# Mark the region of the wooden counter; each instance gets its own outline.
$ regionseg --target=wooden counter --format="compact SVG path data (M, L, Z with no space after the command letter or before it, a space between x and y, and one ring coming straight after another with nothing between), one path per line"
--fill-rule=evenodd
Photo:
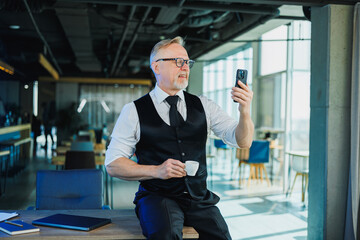
M24 124L20 125L12 126L0 128L0 135L10 133L16 132L20 132L21 138L25 138L30 137L31 129L31 125L29 124Z
M134 210L22 210L17 212L19 216L10 220L22 220L27 223L31 224L33 220L49 216L53 214L60 213L83 216L88 216L104 218L111 218L112 223L106 225L90 231L81 231L58 228L39 226L41 232L23 234L12 236L6 234L0 231L0 238L10 237L13 239L44 239L48 240L55 239L111 239L146 239L142 234L139 221L136 216ZM183 232L183 239L196 239L199 237L197 232L191 227L184 227ZM7 210L3 212L14 212L14 210Z
M20 146L20 158L29 158L32 156L31 153L32 140L30 136L31 136L31 124L24 124L20 125L12 126L0 128L0 136L7 134L15 133L19 132L20 138L13 139L10 137L9 139L5 140L2 141L6 147L6 144L15 146L16 147Z

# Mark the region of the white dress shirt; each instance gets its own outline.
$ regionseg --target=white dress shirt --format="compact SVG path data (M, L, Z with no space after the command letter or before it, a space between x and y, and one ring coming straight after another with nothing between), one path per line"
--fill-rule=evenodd
M114 127L111 137L111 141L106 152L105 166L109 164L113 161L121 157L130 158L134 153L136 149L136 145L140 139L140 128L138 115L134 101L124 106ZM238 147L235 137L235 129L238 123L239 122L232 118L214 102L204 96L199 96L206 115L207 127L208 136L212 130L216 136L220 137L227 145L234 147ZM169 95L156 85L155 87L149 94L159 115L166 124L170 125L169 112L170 106L165 100ZM179 97L177 108L185 121L187 117L186 104L183 91L182 90L177 93Z

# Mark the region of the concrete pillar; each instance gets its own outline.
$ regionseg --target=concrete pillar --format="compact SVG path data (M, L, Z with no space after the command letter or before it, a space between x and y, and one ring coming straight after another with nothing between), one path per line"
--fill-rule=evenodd
M310 162L309 185L308 230L308 239L343 239L346 207L347 188L350 153L350 100L352 35L353 23L353 6L329 5L324 7L313 7L311 11L312 33L311 60L311 89L310 104L311 108L310 127Z
M258 107L259 91L260 88L259 83L259 79L260 73L259 69L260 61L260 57L259 50L260 42L253 42L251 46L252 46L253 50L253 63L252 67L253 71L252 84L252 90L254 93L253 99L251 105L251 110L252 112L251 117L255 125L258 121L258 110L257 105ZM256 132L254 136L256 139Z

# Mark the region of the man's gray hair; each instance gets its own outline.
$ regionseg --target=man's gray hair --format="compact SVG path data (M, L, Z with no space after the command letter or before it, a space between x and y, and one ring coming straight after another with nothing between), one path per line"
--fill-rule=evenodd
M180 46L184 46L185 43L182 37L178 36L172 39L165 39L157 43L153 48L150 55L150 68L152 63L154 59L154 58L160 49L164 48L170 45L171 44L176 43L182 45Z

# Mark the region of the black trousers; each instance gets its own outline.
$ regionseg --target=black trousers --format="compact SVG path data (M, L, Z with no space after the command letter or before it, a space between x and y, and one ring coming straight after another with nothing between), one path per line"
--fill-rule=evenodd
M175 198L170 198L154 194L150 194L143 197L136 202L136 213L140 221L143 233L147 239L166 240L182 239L182 230L184 225L193 227L199 234L199 239L208 240L227 240L231 238L227 225L219 210L215 205L211 204L206 205L192 199L188 194Z

